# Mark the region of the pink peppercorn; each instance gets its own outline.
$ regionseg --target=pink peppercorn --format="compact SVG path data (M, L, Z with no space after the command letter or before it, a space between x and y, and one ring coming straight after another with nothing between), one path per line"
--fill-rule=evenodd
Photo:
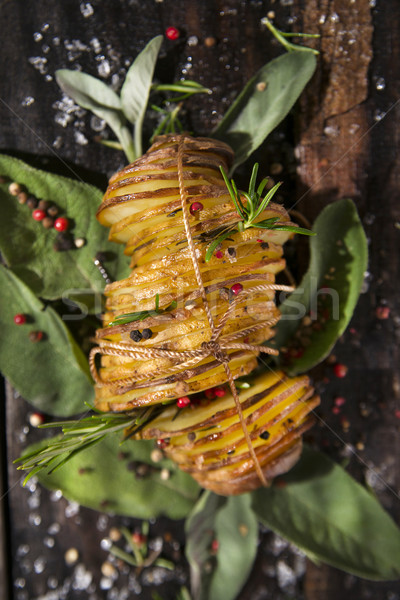
M176 403L178 408L183 408L189 405L190 405L191 401L190 401L189 397L185 396L178 399Z
M390 308L387 306L378 306L376 309L376 317L380 320L385 320L389 318L390 314Z
M223 257L223 252L220 250L216 252L215 253L216 258L220 259L221 258Z
M215 387L214 389L214 393L216 397L224 397L226 394L226 392L224 388L222 387Z
M165 34L168 39L170 40L174 40L178 39L180 35L179 31L176 27L172 26L170 26L165 30Z
M45 211L40 209L37 209L32 212L32 216L34 220L38 221L42 221L46 216L46 212Z
M338 397L334 400L334 404L339 407L344 405L346 403L346 399L343 397Z
M190 212L192 215L197 212L201 211L204 208L202 203L198 202L193 202L190 207Z
M232 292L234 295L238 295L243 289L243 288L242 284L238 283L236 283L230 288Z
M60 217L56 219L54 223L54 227L57 231L62 232L67 230L69 226L69 222L67 218L65 217Z
M336 363L333 368L335 376L339 378L343 378L347 375L348 369L349 368L345 365L340 363Z
M26 323L26 315L19 313L15 315L14 316L14 323L17 325L22 325Z

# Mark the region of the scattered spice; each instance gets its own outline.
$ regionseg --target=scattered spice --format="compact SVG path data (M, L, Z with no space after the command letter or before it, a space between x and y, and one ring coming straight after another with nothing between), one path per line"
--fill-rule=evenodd
M215 252L215 257L219 259L223 258L223 252L221 250L217 250L219 251Z
M73 238L70 234L62 232L59 232L56 238L56 240L52 248L56 251L67 251L75 248L75 246Z
M34 412L29 415L29 424L33 427L37 427L43 424L45 420L44 415L38 412Z
M183 408L191 404L191 401L189 397L188 396L184 396L184 397L179 398L176 403L177 407L179 408Z
M345 365L341 363L336 363L333 368L335 376L338 378L343 378L347 375L348 369L349 368Z
M66 231L69 227L69 222L67 218L65 217L59 217L55 220L54 225L54 227L57 231L62 232Z
M14 196L17 196L22 190L21 185L16 182L11 182L8 188L9 193Z
M179 38L180 37L180 33L178 29L172 25L165 30L165 34L168 40L175 40Z
M44 335L42 331L33 331L29 333L29 339L32 343L36 343L42 340Z
M26 205L27 205L29 209L33 210L37 207L38 203L37 197L30 195L27 200Z
M57 207L58 206L52 205L50 206L49 206L47 210L47 214L52 217L54 217L58 215L59 211Z
M390 308L387 306L382 305L377 307L375 312L376 316L379 320L385 320L389 318L390 314Z
M142 333L138 330L134 330L129 333L130 337L134 342L139 343L142 338Z
M192 215L197 212L201 211L204 208L202 203L198 202L193 202L190 207L190 212Z
M46 217L46 213L44 210L40 209L35 209L34 211L33 209L32 215L33 219L37 221L41 221Z
M214 396L219 397L223 397L226 395L226 391L223 387L219 386L220 387L216 387L213 389L214 395Z
M163 468L160 473L160 476L161 480L165 481L169 479L170 477L170 472L167 468Z
M151 460L156 463L160 462L163 458L164 458L162 453L161 450L156 448L151 453Z
M42 210L47 211L48 207L49 209L50 203L48 201L41 199L38 204L38 209Z
M270 436L270 433L267 431L265 431L261 433L259 437L264 440L268 440Z
M42 220L42 224L44 228L49 229L53 227L54 226L54 222L53 218L47 216Z
M86 244L86 240L83 238L76 238L74 241L75 247L79 249L80 248L81 248Z
M28 199L28 195L25 191L21 191L23 192L18 193L17 198L18 202L23 205L24 203L25 205Z
M214 46L216 44L216 40L214 37L210 36L207 36L204 41L204 45L209 48Z
M239 283L237 283L233 285L232 286L230 289L231 291L234 295L238 295L243 289L243 285Z
M151 338L153 334L152 330L148 328L144 328L146 329L143 329L142 334L141 332L142 338L146 340Z
M169 443L167 439L159 438L161 439L158 439L156 443L157 443L158 448L163 449L167 447L168 443Z
M26 323L27 322L27 318L25 314L19 313L15 315L14 316L14 323L17 325L22 325Z
M342 406L346 403L346 399L343 397L336 397L334 401L335 406L341 407Z

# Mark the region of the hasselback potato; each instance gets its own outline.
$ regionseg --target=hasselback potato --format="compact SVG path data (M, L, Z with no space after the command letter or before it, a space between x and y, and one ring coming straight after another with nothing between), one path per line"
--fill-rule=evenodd
M232 149L217 140L172 134L159 137L145 155L113 176L97 215L100 222L110 228L110 239L125 244L125 253L131 257L131 273L126 279L107 285L103 326L96 334L98 346L92 350L90 362L96 385L96 407L105 411L125 411L141 407L156 408L155 417L137 434L144 438L157 438L167 454L206 487L222 494L237 494L267 483L273 476L288 469L297 459L301 446L301 434L311 423L310 412L318 403L307 377L291 379L272 371L256 377L251 387L238 393L234 380L255 370L259 353L274 354L278 351L261 344L273 337L273 327L280 318L275 302L275 291L289 287L275 284L275 275L285 267L282 246L292 232L253 227L240 231L237 226L241 219L225 184L220 167L228 172L233 156ZM284 207L270 202L256 220L274 219L280 223L292 225ZM210 254L210 245L224 231L231 232Z

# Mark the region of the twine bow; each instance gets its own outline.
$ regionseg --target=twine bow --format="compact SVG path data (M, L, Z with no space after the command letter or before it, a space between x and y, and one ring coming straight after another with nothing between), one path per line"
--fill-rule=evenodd
M107 340L101 340L99 346L91 350L89 360L91 372L94 379L99 385L112 387L117 394L122 394L129 390L144 388L188 379L195 374L190 372L190 368L211 356L224 367L246 442L256 470L262 485L266 486L267 482L252 443L243 414L239 397L229 363L239 350L277 355L278 351L269 347L235 342L237 339L245 337L261 329L278 323L279 317L259 323L232 334L222 335L223 328L242 297L240 292L232 301L216 326L214 322L201 274L189 221L187 205L187 194L184 183L183 158L185 136L181 135L178 142L177 164L179 188L184 226L196 278L203 304L211 331L211 339L202 343L200 348L193 350L174 351L156 347L148 348L132 342L111 342ZM165 359L171 359L175 364L162 370L162 375L160 379L160 369L147 373L143 379L136 377L122 377L116 382L107 382L102 379L97 370L95 363L96 354L119 356L141 361L158 358ZM271 284L262 284L246 289L247 294L271 290L294 291L291 286ZM230 356L227 351L234 351Z

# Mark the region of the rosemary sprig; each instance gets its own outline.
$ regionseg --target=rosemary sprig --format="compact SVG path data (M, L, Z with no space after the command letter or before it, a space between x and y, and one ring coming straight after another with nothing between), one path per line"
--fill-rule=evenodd
M132 322L141 321L149 317L153 317L170 311L176 308L177 304L177 301L172 301L166 308L162 309L159 308L159 295L157 292L155 299L155 309L153 310L138 311L117 316L112 322L108 324L109 326L122 325Z
M229 193L240 218L236 227L233 227L223 233L213 240L207 250L205 258L206 262L210 260L215 250L226 238L235 233L244 231L249 228L260 228L278 231L288 231L305 235L313 236L315 233L307 229L295 226L287 225L279 221L279 217L274 217L259 221L256 220L268 206L271 200L281 185L281 182L276 184L262 197L263 193L268 181L268 177L264 178L256 189L256 183L259 165L255 162L251 175L248 192L239 193L236 185L233 179L229 180L222 166L220 169ZM246 204L243 203L242 196L246 199Z
M25 479L24 484L35 474L44 469L51 473L63 465L81 451L99 442L107 435L126 430L122 442L136 433L155 416L154 407L151 407L128 413L98 413L76 420L57 422L41 425L41 428L61 427L61 434L57 437L49 440L46 446L29 451L13 462L20 463L19 470L28 470L29 472Z

